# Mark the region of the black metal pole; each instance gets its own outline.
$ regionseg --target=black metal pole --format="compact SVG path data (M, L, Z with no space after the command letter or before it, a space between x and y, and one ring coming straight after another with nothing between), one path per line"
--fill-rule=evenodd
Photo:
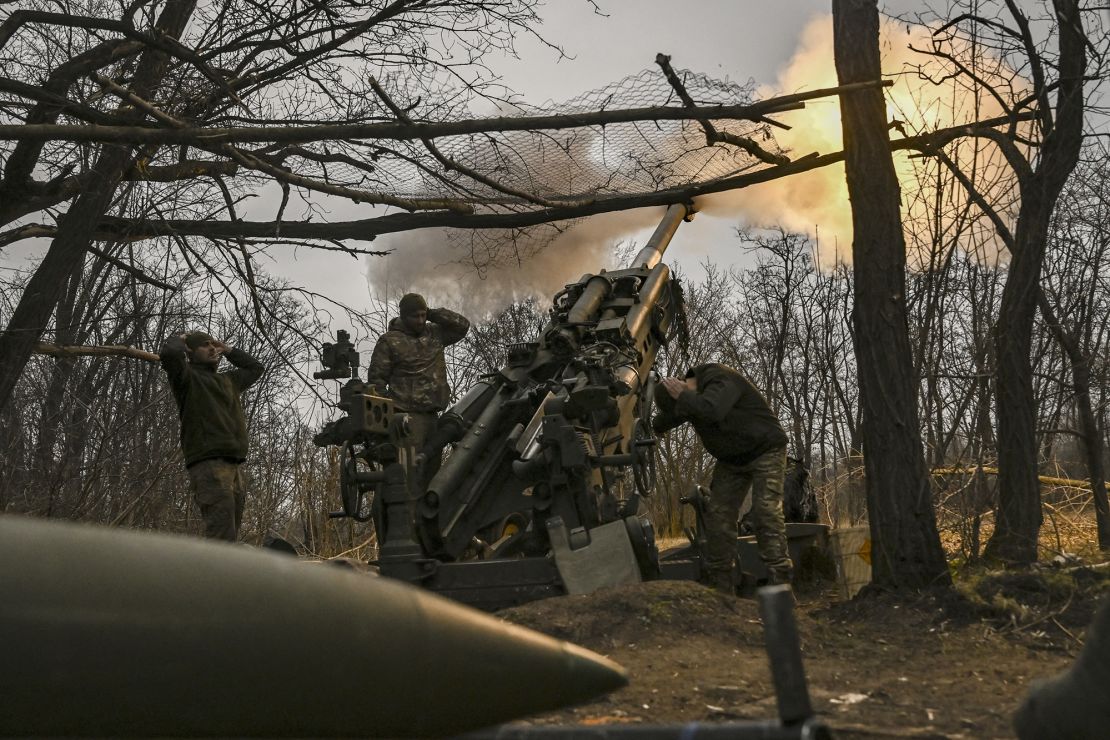
M814 715L808 692L795 619L793 612L795 601L790 585L776 585L762 588L757 592L764 631L765 642L781 720L787 726L803 722Z

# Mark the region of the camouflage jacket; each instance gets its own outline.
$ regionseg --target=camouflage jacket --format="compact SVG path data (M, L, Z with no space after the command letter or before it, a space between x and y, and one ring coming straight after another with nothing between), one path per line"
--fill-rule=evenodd
M408 332L398 317L390 322L388 331L379 337L373 352L368 371L368 382L395 400L400 410L417 413L436 412L446 409L450 399L450 389L447 378L444 348L462 339L469 330L469 320L447 309L437 308L428 310L428 321L422 334L416 335Z

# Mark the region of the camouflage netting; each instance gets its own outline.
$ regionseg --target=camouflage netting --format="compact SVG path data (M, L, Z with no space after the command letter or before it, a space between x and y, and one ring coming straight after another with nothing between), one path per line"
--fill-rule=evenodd
M761 163L738 147L723 144L707 145L702 125L693 121L649 121L559 131L482 134L436 139L436 145L446 157L511 189L554 201L574 200L653 191L735 175ZM459 173L446 173L419 141L399 145L377 162L379 171L388 190L413 197L457 197L493 210L525 208L527 202L500 192ZM649 69L561 103L550 103L539 106L519 105L500 111L505 116L567 115L611 109L679 106L683 105L660 69ZM683 70L675 70L690 96L700 106L754 103L754 82L738 84ZM718 130L753 139L770 152L779 152L768 125L754 122L729 120L713 122ZM444 112L418 108L409 114L415 119L437 120Z
M563 130L468 135L437 139L434 144L444 156L503 186L556 204L659 190L713 181L767 165L737 146L720 143L709 145L702 125L695 121L661 120ZM410 198L455 198L473 204L478 211L503 212L535 209L543 206L488 186L463 173L446 170L421 142L400 142L394 147L378 150L377 167L382 189ZM682 102L661 70L654 67L566 101L533 106L522 104L500 110L504 116L566 115L623 108L682 107ZM539 251L570 224L564 222L525 229L451 231L446 237L462 260L481 271L509 260L520 261ZM754 102L754 81L739 84L684 70L675 70L689 95L698 106L748 104ZM771 154L782 154L767 123L739 120L713 121L717 131L751 139ZM469 116L462 111L418 103L409 114L414 120L444 120Z

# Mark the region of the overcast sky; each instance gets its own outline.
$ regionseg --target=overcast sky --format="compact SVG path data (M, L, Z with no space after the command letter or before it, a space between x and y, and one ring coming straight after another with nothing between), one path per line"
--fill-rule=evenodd
M740 83L753 79L767 95L835 85L828 39L830 0L779 0L773 3L736 0L696 0L682 4L667 0L597 0L598 12L588 0L550 0L540 11L544 21L539 30L547 40L562 47L569 58L561 58L551 49L528 37L518 38L517 58L490 58L487 63L521 99L533 104L562 101L653 67L656 53L670 54L673 66ZM666 260L693 275L706 257L723 266L750 260L740 249L735 226L764 217L810 233L819 222L823 245L831 242L842 207L834 191L844 176L830 170L818 184L798 178L736 192L720 201L727 206L703 213L679 229ZM273 250L274 261L264 267L357 309L369 306L371 283L396 270L397 258L366 258L358 261L336 253L302 249L295 253L285 246ZM619 236L643 241L663 210L612 217L597 241L602 248ZM840 143L813 135L814 123L791 113L780 117L805 135L784 143L798 153L835 151ZM565 283L603 266L588 264L544 264L546 296ZM25 266L42 253L46 240L29 240L4 251L3 262ZM360 247L395 248L400 253L413 253L406 247L429 237L428 231L388 236ZM343 200L325 203L331 221L368 217L374 211ZM825 115L822 128L840 134L834 101L811 102L803 115ZM243 218L273 219L278 197L255 199L244 205ZM392 295L421 287L405 279L389 282ZM513 285L518 277L508 273L488 282ZM914 5L907 0L890 0L895 10ZM287 215L297 216L293 203Z
M831 11L829 0L782 0L773 3L730 0L699 0L682 4L667 0L599 0L600 14L585 0L557 0L541 8L543 36L564 49L569 58L560 59L554 51L533 39L519 38L516 58L490 59L490 65L521 98L535 105L550 100L558 102L652 67L657 52L670 54L674 66L741 83L751 79L779 93L780 77L803 43L803 32ZM400 258L369 258L358 271L339 257L305 251L296 265L282 264L280 271L327 288L327 292L357 307L366 300L368 273L392 275ZM743 217L724 213L722 219L703 214L679 230L666 259L692 273L706 257L723 265L746 259L733 232ZM421 238L421 234L382 237L373 246L402 249ZM816 79L811 83L796 76L786 83L797 89L820 87L830 81ZM579 278L582 270L572 265L565 276L552 276L555 284ZM390 292L422 287L397 284L404 281L390 280ZM793 227L813 230L805 215ZM831 56L820 63L828 74L833 66ZM651 230L630 233L630 237L642 240ZM497 280L512 282L512 275ZM335 212L333 218L349 215Z

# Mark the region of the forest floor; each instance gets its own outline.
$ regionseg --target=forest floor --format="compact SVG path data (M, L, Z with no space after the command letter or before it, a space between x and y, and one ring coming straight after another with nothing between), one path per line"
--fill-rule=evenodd
M955 590L906 596L865 591L850 601L839 600L836 586L827 581L798 585L796 614L810 694L815 710L839 738L1012 738L1011 717L1032 681L1060 672L1073 660L1101 597L1110 587L1110 576L1099 568L1071 568L964 576ZM724 722L745 719L774 719L777 714L757 601L721 594L689 581L654 581L585 595L554 598L498 612L498 617L582 645L621 663L630 673L629 686L590 704L529 719L528 724L572 724Z

